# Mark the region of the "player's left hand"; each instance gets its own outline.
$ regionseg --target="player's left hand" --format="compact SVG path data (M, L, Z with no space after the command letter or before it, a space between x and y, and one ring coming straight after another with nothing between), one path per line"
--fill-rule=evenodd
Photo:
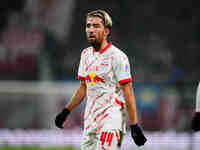
M196 112L192 120L192 129L195 131L200 131L200 112Z
M137 146L141 146L144 145L144 144L147 140L143 133L141 128L140 128L138 124L134 125L132 125L130 126L131 130L131 135L134 141Z

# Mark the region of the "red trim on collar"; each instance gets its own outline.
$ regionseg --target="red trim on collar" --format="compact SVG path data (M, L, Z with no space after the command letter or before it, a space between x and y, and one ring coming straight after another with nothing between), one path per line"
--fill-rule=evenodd
M113 43L109 42L106 47L100 50L99 53L101 54L105 52L112 44Z

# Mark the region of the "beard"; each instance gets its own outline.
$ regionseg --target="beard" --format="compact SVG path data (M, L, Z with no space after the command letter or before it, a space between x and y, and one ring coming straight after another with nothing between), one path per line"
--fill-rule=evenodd
M95 42L97 41L93 42L90 42L91 46L95 48L96 50L99 46L100 48L101 43L99 42Z
M98 50L99 49L101 45L101 41L97 41L96 39L94 40L90 40L88 37L88 41L91 46L94 47L95 50Z

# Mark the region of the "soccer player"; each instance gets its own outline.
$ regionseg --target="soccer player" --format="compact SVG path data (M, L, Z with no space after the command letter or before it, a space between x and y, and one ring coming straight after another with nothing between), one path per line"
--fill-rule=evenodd
M192 123L192 129L195 131L200 131L200 81L197 88L196 97L196 112L193 118Z
M83 140L81 146L81 150L115 150L120 149L122 138L125 133L125 114L127 109L130 122L131 135L136 145L142 146L147 140L138 124L134 93L132 87L132 79L130 71L130 67L128 58L125 53L116 47L110 42L107 39L110 33L112 25L112 20L108 13L103 10L96 10L87 14L86 19L86 25L85 30L87 39L91 46L82 51L81 56L78 73L78 78L80 81L80 86L70 100L68 104L66 104L63 110L56 116L55 123L58 128L63 128L63 124L70 112L82 102L84 98L87 100L84 117L84 125Z

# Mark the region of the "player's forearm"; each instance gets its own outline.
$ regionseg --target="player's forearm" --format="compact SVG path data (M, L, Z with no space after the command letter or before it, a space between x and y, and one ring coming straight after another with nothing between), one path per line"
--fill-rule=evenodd
M65 105L65 109L66 108L71 111L72 110L78 106L83 100L86 95L86 86L85 85L81 83L81 85L80 86L71 98L68 104Z
M200 112L200 81L197 88L196 97L196 112Z
M130 121L130 125L135 125L137 122L137 118L136 107L134 98L133 97L126 100L126 105L129 117Z
M122 90L123 88L125 98L126 104L127 109L130 122L130 125L135 125L137 122L137 113L136 108L135 99L133 91L132 85L133 84L129 83L122 87Z

